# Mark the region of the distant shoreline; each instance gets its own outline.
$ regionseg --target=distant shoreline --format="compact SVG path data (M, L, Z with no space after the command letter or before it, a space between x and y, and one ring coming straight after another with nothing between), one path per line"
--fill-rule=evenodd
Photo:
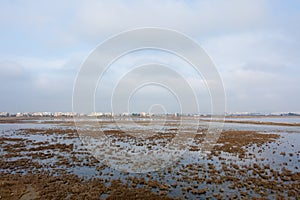
M232 119L237 119L242 118L240 119L255 118L300 118L300 116L258 116L248 115L246 116L228 116L223 119L225 120L219 119L213 119L215 118L222 117L220 116L199 116L195 117L189 116L182 116L183 119L199 119L200 122L233 123L244 124L265 125L282 126L300 126L300 123L278 122L271 122L253 121L247 120L243 121L235 120L229 120ZM72 124L74 117L0 117L0 124L13 123L42 123L38 121L48 120L43 123L62 122L71 122ZM150 117L132 116L118 116L114 117L82 117L82 119L118 119L122 120L123 119L157 119L161 119L159 118L165 119L165 117L168 119L179 119L182 117L168 116L154 116Z

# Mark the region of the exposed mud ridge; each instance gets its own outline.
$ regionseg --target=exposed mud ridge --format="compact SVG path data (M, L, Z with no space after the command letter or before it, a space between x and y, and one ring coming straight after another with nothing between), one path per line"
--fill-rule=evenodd
M139 146L150 146L148 147L159 145L164 146L168 143L176 136L176 132L169 132L169 129L165 132L158 132L144 131L142 132L138 130L139 131L130 131L130 133L122 131L123 130L106 130L102 132L108 137L111 138L113 143L118 142L129 142L134 145ZM99 133L96 131L87 131L83 134L88 135L96 135Z
M133 189L123 184L119 180L112 181L110 186L106 186L104 181L100 179L83 180L76 176L68 174L57 176L53 176L41 174L16 175L6 174L0 174L1 178L0 183L0 199L7 199L16 200L20 199L24 200L35 199L100 199L101 195L105 195L107 199L170 199L172 199L164 195L158 195L153 193L148 189Z
M271 134L261 133L253 131L228 130L230 131L224 131L220 133L217 143L220 145L216 145L213 149L212 152L221 151L230 153L235 154L245 154L247 150L244 148L254 144L259 147L263 144L270 142L272 142L281 137L277 134ZM197 131L201 133L202 134L196 134L195 136L195 140L196 144L201 144L204 140L207 134L207 129L203 129ZM195 151L201 150L200 149L200 147L196 146L192 146L190 150Z
M18 129L23 132L32 134L36 133L41 134L72 134L77 133L77 130L75 129L58 129L60 128L52 129L36 129L31 128L27 129Z
M265 143L273 141L281 137L277 134L264 134L253 131L239 131L233 130L231 131L223 131L218 140L218 143L223 145L219 146L219 145L214 148L215 150L219 150L230 153L240 154L244 154L246 151L244 147L249 146L247 145L255 144L258 146L260 146Z

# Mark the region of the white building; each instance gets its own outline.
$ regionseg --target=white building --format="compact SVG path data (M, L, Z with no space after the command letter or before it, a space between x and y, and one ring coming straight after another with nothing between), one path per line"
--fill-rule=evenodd
M0 117L8 117L9 115L9 113L7 112L0 112Z
M43 115L43 113L41 112L35 112L31 113L31 116L36 117L42 117ZM17 115L18 115L18 114L17 113Z
M55 117L59 117L63 116L63 113L61 112L56 112L52 115Z
M17 114L16 112L16 117L23 117L25 115L22 113L18 112Z
M68 112L63 114L65 115L63 116L69 117L73 117L77 115L77 113L73 112Z
M101 112L93 112L87 116L96 117L102 117L104 114Z
M113 113L109 112L108 112L104 114L106 118L107 117L113 117L115 115Z

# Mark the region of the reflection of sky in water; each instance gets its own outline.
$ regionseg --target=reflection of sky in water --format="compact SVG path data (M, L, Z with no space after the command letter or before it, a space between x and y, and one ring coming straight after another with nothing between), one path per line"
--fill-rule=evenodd
M300 171L295 167L300 167L298 162L300 149L300 127L277 126L227 123L224 126L224 130L252 130L267 133L275 133L280 134L281 138L274 143L267 143L259 147L252 145L247 149L249 153L254 153L257 158L251 158L239 159L238 156L223 152L220 156L226 159L221 161L216 155L209 159L198 152L187 151L178 162L178 165L172 165L172 172L167 172L166 168L156 172L151 172L152 179L165 183L170 184L178 181L173 177L181 178L185 176L189 177L191 172L182 172L182 165L191 164L203 165L203 168L197 168L198 171L192 172L200 176L210 175L204 170L208 163L212 163L218 170L221 166L221 162L225 162L229 165L233 163L240 165L251 165L252 163L265 164L270 164L271 168L279 170L284 167L295 172ZM45 135L37 133L32 134L28 133L24 133L16 130L30 128L46 129L53 128L69 128L73 129L75 127L60 126L48 124L0 124L0 137L22 138L36 142L48 142L48 144L74 144L73 151L79 163L67 167L63 165L59 166L54 165L58 160L57 156L63 157L71 161L71 152L63 152L56 150L42 150L41 152L47 154L51 153L56 155L56 157L44 159L32 159L43 165L43 169L67 171L86 178L98 177L110 180L119 178L126 183L129 175L150 180L145 174L129 174L118 171L108 167L104 167L100 174L96 167L102 167L101 161L90 165L89 164L91 156L87 151L76 134L72 137L65 133ZM196 183L182 182L182 186L174 188L170 191L169 195L175 197L181 194L181 189ZM29 152L24 151L18 157L7 159L11 161L23 158L28 158L27 153ZM136 127L124 124L129 128L136 128L136 130L151 130L151 127L144 126ZM116 142L125 149L134 146L127 142ZM114 125L106 124L104 127L105 130L116 129ZM229 182L225 182L217 187L227 188ZM12 170L13 174L18 171L25 171L21 168ZM6 152L1 148L0 154L5 156ZM192 199L196 198L190 192L188 198ZM204 183L199 185L199 188L207 187ZM35 146L28 142L28 149ZM200 127L208 125L205 123L201 122ZM173 128L170 124L168 127L162 127L165 129ZM213 194L213 191L208 191L207 195ZM286 152L285 156L281 155L280 152ZM194 127L190 123L187 127ZM154 191L160 190L158 189L151 189ZM234 193L234 190L229 191ZM291 156L289 153L293 153ZM138 187L142 187L140 184Z
M247 121L264 122L269 122L286 123L300 123L300 117L240 117L242 118L236 117L232 118L230 117L226 117L226 120L235 121ZM223 120L220 118L214 118L214 120ZM201 118L205 120L210 119L208 118Z
M27 123L21 124L23 123L11 123L13 124L6 123L8 124L4 123L0 123L0 130L9 130L9 129L13 130L29 128L50 128L57 127L57 125L45 124Z
M300 127L294 126L279 126L267 125L249 124L231 123L224 123L224 125L223 129L226 130L231 130L229 129L238 130L251 130L261 132L291 132L300 133ZM211 123L214 124L218 124L216 123ZM201 123L204 124L206 123Z

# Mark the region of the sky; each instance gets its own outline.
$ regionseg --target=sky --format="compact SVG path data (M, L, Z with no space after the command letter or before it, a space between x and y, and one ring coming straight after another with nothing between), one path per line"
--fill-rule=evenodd
M96 47L108 38L123 31L145 27L155 27L175 30L189 36L203 48L214 63L223 81L225 91L227 112L300 112L300 2L289 0L285 1L275 0L184 0L146 1L140 0L118 1L100 1L96 0L80 1L66 1L2 0L0 6L0 111L12 112L59 111L72 111L72 100L74 84L83 62ZM205 81L177 57L164 52L154 51L143 51L124 56L114 63L99 84L95 93L96 111L107 112L112 110L111 93L118 84L122 83L122 91L135 88L130 84L139 84L138 79L161 76L162 79L171 80L175 91L185 90L176 83L177 75L154 70L146 74L134 70L134 66L152 62L158 62L170 66L189 83L197 99L201 112L209 114L211 107L209 89L205 87ZM127 108L122 108L117 112L135 112L160 110L166 112L177 112L180 107L175 95L166 88L148 85L132 93L130 101L119 93L112 105L122 105L124 101L128 103ZM194 107L189 107L188 112L195 112Z

